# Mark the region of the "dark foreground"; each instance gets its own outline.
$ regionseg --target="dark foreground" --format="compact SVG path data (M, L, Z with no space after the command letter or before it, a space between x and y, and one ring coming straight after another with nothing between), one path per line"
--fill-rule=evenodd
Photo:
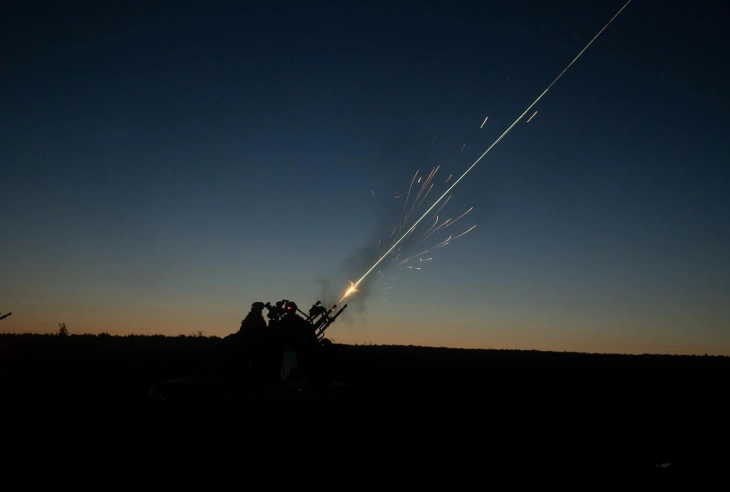
M577 474L612 475L626 471L660 477L680 473L704 475L726 469L727 407L724 401L730 379L730 361L727 357L631 356L491 350L469 350L392 346L336 346L329 379L347 384L347 398L241 406L214 404L185 409L172 414L155 412L148 400L148 390L155 382L196 374L205 375L214 361L218 339L201 337L121 337L0 335L4 422L13 429L15 450L38 449L39 443L66 443L110 457L129 452L168 456L178 453L187 456L245 453L266 449L281 461L306 457L316 462L353 459L365 451L369 461L356 463L366 475L389 463L399 469L417 465L421 477L437 470L460 476L506 472L528 475L539 470L572 478Z

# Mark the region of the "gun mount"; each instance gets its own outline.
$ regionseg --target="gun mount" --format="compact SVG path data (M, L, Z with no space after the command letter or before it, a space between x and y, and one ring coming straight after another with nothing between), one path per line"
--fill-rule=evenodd
M336 304L328 309L320 301L316 301L312 306L307 313L297 308L297 312L303 315L305 321L310 324L318 341L323 345L331 344L330 340L325 338L324 334L327 329L347 307L347 303L343 306L335 313L337 306ZM263 305L268 310L267 317L269 320L269 327L276 327L286 314L286 305L291 302L286 299L273 303L268 302Z
M336 304L328 309L323 306L320 301L317 301L310 309L306 318L305 318L308 323L312 324L316 336L321 344L331 344L330 340L324 337L324 334L326 330L346 308L347 304L341 307L334 315L332 314L338 306Z

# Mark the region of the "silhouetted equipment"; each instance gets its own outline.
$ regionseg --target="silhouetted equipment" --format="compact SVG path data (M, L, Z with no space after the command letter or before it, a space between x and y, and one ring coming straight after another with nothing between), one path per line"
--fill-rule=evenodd
M319 341L326 344L331 342L324 338L324 332L336 319L344 310L347 306L346 304L333 315L333 313L338 305L334 305L328 309L322 305L321 301L318 301L310 308L308 313L301 311L293 301L284 299L273 304L269 302L265 303L264 307L268 310L267 317L269 320L269 327L275 327L277 322L281 320L287 313L293 310L304 315L304 320L311 325Z
M0 320L4 319L12 315L12 312L10 312L3 315L0 315Z
M301 311L293 301L284 299L272 305L269 301L263 305L268 310L267 317L270 320L269 327L274 327L279 326L275 322L279 322L284 316L295 312L300 313L304 316L304 320L310 325L320 343L327 344L331 342L323 336L326 330L346 308L347 304L333 314L338 305L334 305L328 309L324 307L320 300L313 304L308 313Z
M347 304L342 307L336 314L331 315L337 307L337 305L333 305L330 309L325 308L318 300L309 311L309 315L306 319L306 321L313 325L314 330L318 340L325 345L331 342L328 339L324 338L324 332L336 319L344 310L347 306Z
M267 316L270 321L269 327L271 326L271 322L278 322L285 313L284 306L288 301L286 300L276 302L274 306L268 301L264 306L268 311Z
M321 375L322 363L327 359L326 354L332 342L324 336L327 329L348 305L336 312L336 304L327 310L319 300L311 306L308 314L300 310L295 302L284 299L273 304L268 302L263 305L268 311L269 325L255 337L249 337L239 340L234 366L249 379L255 379L264 374L271 378L282 381L291 380L313 381Z
M298 311L298 307L295 302L291 301L290 301L285 304L285 310L287 314L296 314Z
M208 401L225 401L227 405L248 406L254 402L265 403L288 401L308 401L333 398L338 399L346 395L347 385L331 381L331 369L335 356L336 350L331 341L324 336L326 330L345 309L346 305L337 310L337 304L327 309L319 300L304 314L292 300L285 299L273 303L253 303L248 317L254 315L263 323L260 328L242 329L225 337L214 374L193 376L158 382L149 389L149 399L156 405L170 408L171 402L176 401L185 406L192 400L204 403ZM261 306L267 309L268 326L264 320Z

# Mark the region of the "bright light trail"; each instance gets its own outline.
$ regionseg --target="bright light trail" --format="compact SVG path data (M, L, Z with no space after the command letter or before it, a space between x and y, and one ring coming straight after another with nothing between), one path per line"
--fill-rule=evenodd
M357 292L357 287L377 266L386 257L392 252L399 243L403 241L445 196L479 163L483 157L507 135L511 130L542 98L580 57L625 8L630 4L631 0L628 0L621 8L587 44L565 68L549 85L524 111L476 160L434 203L410 228L407 232L396 241L362 276L357 282L352 283L338 303L343 301L347 297L354 292Z

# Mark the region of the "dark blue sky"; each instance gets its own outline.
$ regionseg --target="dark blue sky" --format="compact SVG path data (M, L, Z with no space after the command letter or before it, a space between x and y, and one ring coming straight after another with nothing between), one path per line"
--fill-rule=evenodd
M261 2L70 2L6 2L0 9L0 162L3 186L0 203L0 313L13 312L0 326L4 332L53 331L64 321L72 333L227 334L236 331L251 302L293 299L306 309L316 300L331 304L377 260L377 241L386 246L395 225L414 222L531 104L625 2L527 1L505 2ZM416 245L436 219L429 214L403 246L400 258L387 257L367 279L328 335L339 342L598 352L730 354L730 224L727 36L730 8L718 1L693 2L634 0L512 131L453 188L436 224L469 213ZM408 187L418 171L413 195L438 165L431 192L406 220ZM473 230L442 248L429 248L474 226ZM428 253L399 266L400 260L427 249Z

